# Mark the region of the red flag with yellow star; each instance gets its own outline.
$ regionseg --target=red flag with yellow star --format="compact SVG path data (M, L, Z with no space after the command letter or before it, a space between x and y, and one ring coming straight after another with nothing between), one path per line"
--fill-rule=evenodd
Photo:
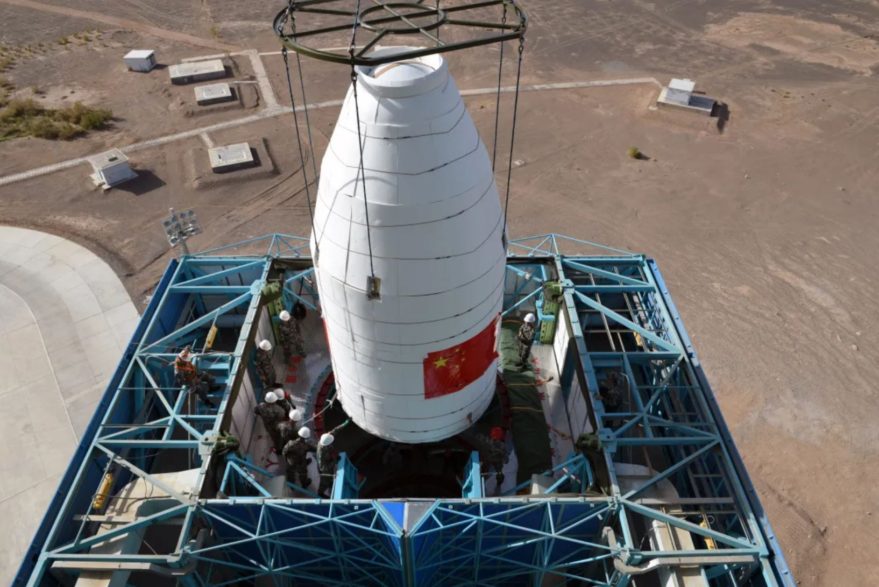
M497 319L490 321L487 327L472 338L453 347L428 353L423 362L425 400L438 397L459 391L475 381L484 373L498 355L496 351L496 329Z

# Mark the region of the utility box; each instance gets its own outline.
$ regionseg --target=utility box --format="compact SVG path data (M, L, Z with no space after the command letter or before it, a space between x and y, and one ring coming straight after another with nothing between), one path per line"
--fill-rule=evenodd
M251 167L253 167L257 164L249 144L245 142L224 146L209 149L209 157L211 168L214 173L223 173Z
M198 105L207 105L225 102L232 101L234 97L230 85L224 82L194 87L195 98Z
M186 84L220 78L226 77L226 71L224 63L221 59L213 59L204 61L190 62L173 65L169 67L169 71L170 79L173 84Z
M150 72L156 65L155 51L151 50L145 50L139 49L129 51L123 58L127 67L130 71L145 72Z
M137 173L133 171L130 167L128 158L118 149L112 150L90 158L89 161L93 168L93 172L90 177L95 184L105 190L109 189L137 177Z

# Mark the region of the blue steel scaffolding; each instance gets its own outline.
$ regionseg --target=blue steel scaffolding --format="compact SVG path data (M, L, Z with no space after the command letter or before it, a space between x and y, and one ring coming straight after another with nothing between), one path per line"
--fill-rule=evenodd
M310 287L306 238L271 235L172 261L156 289L39 528L15 581L22 585L67 585L84 576L115 578L115 584L242 585L543 585L547 582L611 586L637 585L641 575L685 571L705 585L795 585L655 261L643 256L557 235L531 237L510 242L506 313L542 298L549 280L562 285L562 310L557 327L567 333L557 352L566 357L559 379L567 402L585 406L584 423L593 447L568 456L544 475L551 481L541 494L486 497L477 453L464 471L460 499L361 499L356 468L343 454L330 497L275 498L253 479L266 472L245 459L230 457L217 464L215 449L242 386L268 277L279 263L287 263L282 298L316 308L319 293ZM214 375L211 406L175 384L171 362L183 345L191 346L199 368ZM621 373L627 388L623 398L609 398L604 387L610 372ZM223 494L180 489L211 485L205 477L221 466ZM135 509L118 505L125 496L139 504Z

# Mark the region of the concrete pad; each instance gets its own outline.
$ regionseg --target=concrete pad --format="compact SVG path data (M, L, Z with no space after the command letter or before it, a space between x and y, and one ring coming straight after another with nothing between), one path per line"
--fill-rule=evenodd
M9 583L73 453L138 321L138 314L121 282L106 263L87 249L53 235L25 229L0 227L0 336L0 510L0 516L7 531L0 535L0 585Z
M0 516L7 531L3 533L1 540L4 548L0 549L0 579L11 582L12 576L17 570L21 562L23 554L29 545L33 530L41 518L40 512L45 508L57 489L61 474L48 477L11 498L0 499Z

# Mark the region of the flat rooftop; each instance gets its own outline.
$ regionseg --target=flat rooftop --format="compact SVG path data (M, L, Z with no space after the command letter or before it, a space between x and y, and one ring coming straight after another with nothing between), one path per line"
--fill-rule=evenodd
M169 67L169 74L172 79L199 76L225 74L225 65L221 59L189 62L173 65Z
M123 163L128 163L128 157L118 149L111 149L111 150L101 153L88 159L94 170L97 171Z
M198 103L227 100L232 100L232 91L229 83L223 82L211 84L194 87L194 91L196 100Z
M137 50L132 50L125 54L124 58L137 59L145 59L155 54L154 50L136 49Z
M209 160L212 168L219 169L250 164L254 162L253 153L249 144L246 142L216 147L209 149Z

